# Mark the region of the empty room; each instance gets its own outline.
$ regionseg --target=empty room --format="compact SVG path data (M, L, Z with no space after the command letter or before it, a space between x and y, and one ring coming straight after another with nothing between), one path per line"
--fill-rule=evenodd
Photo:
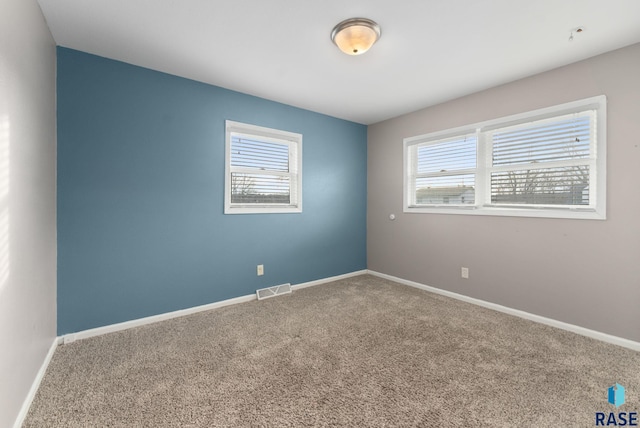
M0 427L545 427L636 426L640 423L640 221L640 3L636 0L349 1L243 0L144 1L140 0L2 0L0 31Z

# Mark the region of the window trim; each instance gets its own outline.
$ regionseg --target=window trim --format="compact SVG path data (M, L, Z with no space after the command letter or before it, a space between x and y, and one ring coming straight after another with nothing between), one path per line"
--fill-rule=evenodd
M428 213L528 217L584 219L606 220L606 95L601 95L567 103L458 127L403 139L403 213ZM596 110L595 137L595 180L591 183L590 196L596 200L592 208L578 207L532 206L496 205L480 205L487 199L490 183L488 178L493 168L491 164L491 148L486 138L488 132L536 121L548 119L568 114L583 112L588 110ZM476 181L476 199L474 205L464 206L460 205L448 206L439 205L427 206L411 206L413 196L410 191L410 178L411 170L409 149L413 146L434 141L470 134L477 134Z
M270 128L238 122L225 120L225 158L224 199L224 214L256 214L279 213L302 213L302 134ZM287 144L289 148L289 167L296 170L286 173L294 178L291 182L290 195L296 200L287 205L283 204L245 204L231 203L231 173L235 170L231 166L231 146L232 134L238 134L255 137L260 139L269 140L282 144ZM275 173L276 176L282 173Z

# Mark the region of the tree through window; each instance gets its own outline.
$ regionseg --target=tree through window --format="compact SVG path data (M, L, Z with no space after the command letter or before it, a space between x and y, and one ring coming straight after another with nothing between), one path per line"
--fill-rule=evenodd
M226 158L225 213L293 212L301 212L301 153L302 135L235 122L227 121Z

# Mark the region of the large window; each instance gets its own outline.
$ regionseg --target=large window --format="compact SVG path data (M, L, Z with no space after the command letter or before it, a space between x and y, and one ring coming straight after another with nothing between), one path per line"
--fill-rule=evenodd
M225 213L259 213L302 212L301 180L302 135L294 133L235 122L226 121L226 157L225 180Z
M606 210L606 98L602 96L436 133L404 139L404 212L416 212L597 219L604 219Z

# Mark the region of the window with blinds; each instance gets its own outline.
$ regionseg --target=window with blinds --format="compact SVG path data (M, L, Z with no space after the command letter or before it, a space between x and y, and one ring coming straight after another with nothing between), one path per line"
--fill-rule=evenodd
M475 201L475 181L477 136L472 134L458 136L451 138L429 142L412 146L409 153L412 171L409 179L411 188L412 206L429 205L473 205Z
M432 134L405 139L405 212L428 212L596 219L605 219L606 163L606 118L606 98L602 96L563 105Z
M575 206L590 207L590 185L595 155L594 139L596 114L594 110L587 111L495 130L487 133L492 153L492 162L490 174L490 186L491 204L500 205L546 205L571 207Z
M298 134L234 122L226 121L226 166L225 213L301 212L301 152L302 136Z

